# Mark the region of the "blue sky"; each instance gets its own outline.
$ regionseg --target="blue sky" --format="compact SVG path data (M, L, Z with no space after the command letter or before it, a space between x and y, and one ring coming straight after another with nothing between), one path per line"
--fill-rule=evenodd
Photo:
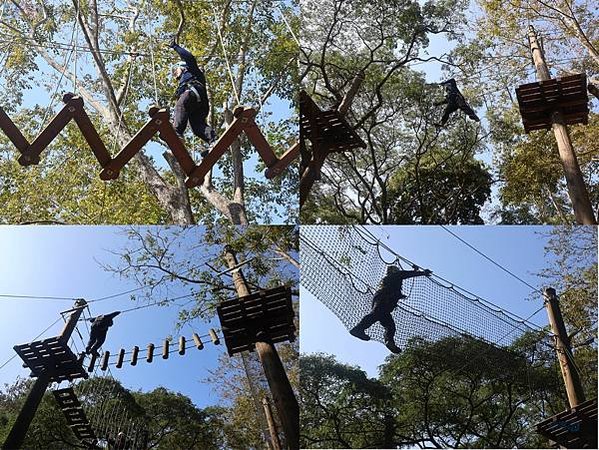
M406 258L482 298L490 301L502 308L526 318L542 306L542 298L530 299L531 289L489 262L440 227L434 226L385 226L387 227L367 227L398 253ZM377 375L377 368L389 353L383 344L374 341L364 342L352 337L335 316L306 290L301 289L300 313L301 323L300 346L302 353L322 352L335 355L339 361L360 367L373 377ZM541 233L547 231L549 227L517 226L462 226L448 228L453 232L530 284L538 288L544 287L534 274L547 265L544 250L546 239ZM541 311L530 320L541 327L547 324L545 311Z
M0 229L0 274L0 294L54 296L93 299L119 293L139 286L130 281L119 279L101 268L99 262L116 264L118 259L108 251L118 251L127 241L119 227L5 227ZM216 346L205 342L204 350L189 349L184 356L177 355L176 344L171 345L171 357L164 361L160 355L161 341L169 335L178 336L175 329L178 307L159 307L155 306L123 314L115 318L114 325L109 331L104 348L114 354L122 347L129 351L136 344L143 350L151 341L157 348L152 365L140 360L135 368L125 364L122 369L111 368L113 375L129 388L148 390L161 386L188 395L199 407L219 403L218 394L212 386L202 382L208 375L208 371L216 367L218 357L227 352L223 344ZM39 333L59 317L59 312L70 308L73 301L35 300L0 298L0 366L14 354L12 346L29 342ZM127 295L91 304L91 315L97 315L136 306ZM14 382L17 376L27 377L30 371L21 367L21 360L17 357L0 371L0 385ZM218 328L217 322L206 324L198 321L183 328L182 332L189 340L193 331L205 335L211 326ZM62 320L42 337L55 336L61 331ZM190 293L190 289L173 289L169 297ZM88 337L85 325L79 324L84 340ZM75 345L80 349L84 346L75 332Z

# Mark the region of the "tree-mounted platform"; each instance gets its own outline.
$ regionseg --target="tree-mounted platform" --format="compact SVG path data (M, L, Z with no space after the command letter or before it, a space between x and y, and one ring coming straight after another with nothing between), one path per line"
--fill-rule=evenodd
M294 312L291 300L291 289L287 287L279 287L221 303L217 308L226 347L230 356L243 351L254 351L256 342L261 341L275 343L295 340Z
M536 425L536 431L559 446L565 448L586 448L597 449L598 439L598 429L597 398L582 403L574 408L569 409L547 419Z
M154 106L149 109L150 118L114 158L109 153L84 108L83 99L69 92L63 96L64 106L34 140L30 143L24 136L4 111L0 107L0 128L21 154L18 160L22 166L40 164L40 155L70 122L74 120L102 168L100 178L105 181L117 179L123 167L157 134L166 142L188 178L185 183L189 188L203 183L203 179L238 136L244 131L267 166L265 176L270 179L280 175L299 154L299 147L295 144L279 158L275 154L256 124L254 119L257 113L253 108L239 107L235 109L233 121L222 135L208 156L197 166L177 135L171 123L168 109Z
M320 172L329 153L351 151L357 148L367 148L365 143L337 110L322 111L303 89L300 93L300 138L302 150L300 190L300 206L304 203L314 182L320 179ZM306 140L311 142L311 151L307 150Z
M300 136L304 139L310 140L314 152L325 151L329 153L336 152L350 151L356 148L366 148L366 144L363 141L337 110L322 111L303 89L300 93Z
M97 439L86 415L72 387L53 391L53 394L60 408L63 413L68 424L76 437L81 441L87 444L93 444Z
M523 125L526 133L536 130L544 129L549 130L552 126L552 115L556 112L561 112L565 125L581 123L587 124L589 111L586 76L584 73L565 77L521 85L516 90L520 113L522 117Z
M39 377L43 376L48 377L50 382L72 381L79 378L88 378L88 374L84 369L81 363L65 342L59 337L55 337L20 345L12 347L24 361L24 365L30 369L32 377Z

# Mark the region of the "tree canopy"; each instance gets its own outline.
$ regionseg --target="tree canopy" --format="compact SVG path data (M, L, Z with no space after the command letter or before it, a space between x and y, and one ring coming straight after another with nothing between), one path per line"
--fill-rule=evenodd
M339 109L366 144L368 148L330 154L301 212L304 223L426 223L476 224L481 223L574 223L574 215L553 133L542 131L524 134L514 88L536 80L528 42L528 25L534 25L542 37L552 77L586 72L591 100L597 91L597 18L591 2L585 0L549 2L543 0L506 2L482 0L476 2L442 1L347 2L334 0L307 3L301 53L303 87L323 109ZM596 143L597 122L596 103L592 103L588 123L568 127L592 204L597 206L597 165L592 162L599 152ZM439 127L443 94L436 82L438 77L455 79L467 102L484 118L479 125L460 112L453 114L445 127Z

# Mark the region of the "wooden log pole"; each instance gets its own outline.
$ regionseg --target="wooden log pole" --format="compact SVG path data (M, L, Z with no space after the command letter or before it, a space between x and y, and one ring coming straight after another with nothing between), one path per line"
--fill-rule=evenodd
M170 346L170 342L168 338L166 338L163 343L162 356L163 359L168 359L169 355Z
M275 346L265 335L256 343L256 350L264 371L288 445L290 450L299 450L299 405ZM240 269L232 271L233 281L239 298L251 295L248 286ZM227 245L225 249L224 256L228 266L232 269L238 267L238 262L232 247Z
M186 340L184 336L180 336L179 339L179 347L178 351L179 355L185 355Z
M212 342L214 345L218 345L220 344L220 340L215 330L210 328L209 333Z
M116 368L118 369L122 368L125 354L125 349L121 348L118 355L117 359Z
M134 346L132 351L131 360L131 366L136 366L137 364L139 352L139 348L138 346Z
M572 358L572 353L569 338L564 323L555 289L547 287L544 291L545 304L549 320L555 339L555 346L569 402L571 409L585 401L585 397L582 385L580 379Z
M155 347L153 343L149 343L151 344L148 344L147 349L146 362L148 363L152 363L153 360L154 352Z
M22 407L3 445L2 449L17 449L22 448L25 437L45 393L50 383L51 379L49 375L44 375L37 378ZM74 307L60 335L60 341L64 342L68 342L87 303L82 299L78 299L75 303Z
M557 144L559 154L562 164L570 198L576 219L577 223L588 225L595 225L597 224L581 170L561 111L555 110L551 117L552 126ZM542 82L551 79L543 50L540 44L534 27L530 24L529 29L529 42L533 60L537 73L537 79Z
M103 371L106 371L108 367L110 355L110 353L109 351L105 351L103 357L100 369Z

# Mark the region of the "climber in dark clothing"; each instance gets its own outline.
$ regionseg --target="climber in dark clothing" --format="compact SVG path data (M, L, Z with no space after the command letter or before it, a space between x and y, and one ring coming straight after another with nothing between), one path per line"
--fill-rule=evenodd
M435 104L435 106L439 106L445 104L447 105L444 112L440 125L444 126L451 114L459 109L463 110L473 121L479 122L480 120L472 108L468 104L459 90L455 80L453 78L438 84L444 85L446 93L445 99L441 102Z
M176 92L177 101L175 108L173 125L178 136L182 138L188 122L194 134L210 145L216 141L216 135L213 129L207 124L206 120L209 113L209 103L204 72L198 67L196 59L190 52L176 43L174 38L168 46L176 51L182 60L173 67L173 74L179 83ZM201 155L205 157L209 150L204 150Z
M379 321L385 330L384 337L384 341L387 348L394 353L400 353L401 349L396 345L394 339L396 328L395 323L391 314L400 300L407 297L402 292L402 286L403 280L421 276L430 276L432 272L428 269L423 271L414 265L414 270L410 271L402 270L395 266L389 266L386 274L382 280L380 287L376 292L372 301L371 312L364 317L357 325L350 330L350 334L358 338L366 341L371 339L365 332L365 330Z
M89 354L99 355L97 351L102 345L105 342L108 329L112 326L114 317L120 314L120 311L116 311L106 315L102 315L89 319L92 323L91 328L89 341L86 347L86 353Z

